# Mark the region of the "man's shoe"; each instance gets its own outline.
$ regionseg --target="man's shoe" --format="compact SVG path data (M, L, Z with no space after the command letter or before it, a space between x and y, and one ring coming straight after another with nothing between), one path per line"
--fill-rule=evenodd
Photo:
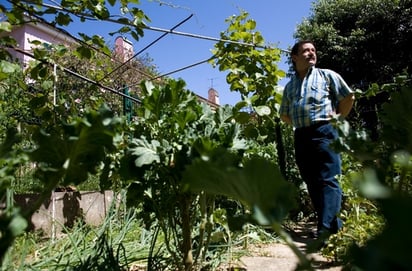
M327 246L327 239L324 239L318 238L308 244L306 248L306 252L309 253L313 253L318 252L323 249L323 248Z

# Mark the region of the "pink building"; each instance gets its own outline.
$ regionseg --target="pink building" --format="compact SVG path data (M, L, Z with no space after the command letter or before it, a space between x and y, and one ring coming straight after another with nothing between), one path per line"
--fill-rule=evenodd
M28 17L26 17L27 23L13 29L10 36L13 36L17 43L18 48L26 52L31 53L34 45L30 42L36 40L48 44L61 44L68 45L72 44L77 43L76 39L72 37L69 33L65 32L64 30L58 29L45 23L38 22L34 22ZM31 59L31 57L18 52L11 49L11 53L14 57L18 58L25 67Z

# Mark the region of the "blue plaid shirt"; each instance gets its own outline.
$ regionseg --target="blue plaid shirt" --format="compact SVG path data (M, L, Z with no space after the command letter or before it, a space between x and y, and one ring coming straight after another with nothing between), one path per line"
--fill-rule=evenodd
M331 119L331 114L336 111L337 106L340 100L353 92L339 74L331 70L325 69L321 69L313 67L309 71L303 80L296 75L293 76L284 89L280 110L280 115L287 115L291 118L293 126L297 128L307 127L321 121L327 121Z

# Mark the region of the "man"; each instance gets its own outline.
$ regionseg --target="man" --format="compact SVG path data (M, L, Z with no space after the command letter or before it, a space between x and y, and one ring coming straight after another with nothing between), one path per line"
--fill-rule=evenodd
M302 178L306 184L317 215L317 236L335 234L342 226L342 222L337 216L340 211L341 206L342 192L337 177L341 172L341 162L340 155L334 152L329 146L337 137L337 132L329 122L334 114L338 114L342 117L347 117L354 103L354 94L339 74L331 70L316 68L317 56L314 43L310 41L299 41L292 47L291 56L295 74L285 87L280 110L280 118L285 122L294 126L294 138L296 162Z

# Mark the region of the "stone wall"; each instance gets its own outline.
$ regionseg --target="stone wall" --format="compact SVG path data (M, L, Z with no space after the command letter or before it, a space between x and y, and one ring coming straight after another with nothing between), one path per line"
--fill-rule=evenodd
M78 222L85 223L91 225L96 226L102 223L111 206L114 201L115 194L111 191L96 192L94 191L75 191L73 192L53 192L50 199L44 202L40 208L33 215L30 222L30 230L39 230L43 231L45 235L53 237L67 229L71 228ZM22 194L14 196L16 205L20 206L24 208L31 205L39 196L35 194Z

